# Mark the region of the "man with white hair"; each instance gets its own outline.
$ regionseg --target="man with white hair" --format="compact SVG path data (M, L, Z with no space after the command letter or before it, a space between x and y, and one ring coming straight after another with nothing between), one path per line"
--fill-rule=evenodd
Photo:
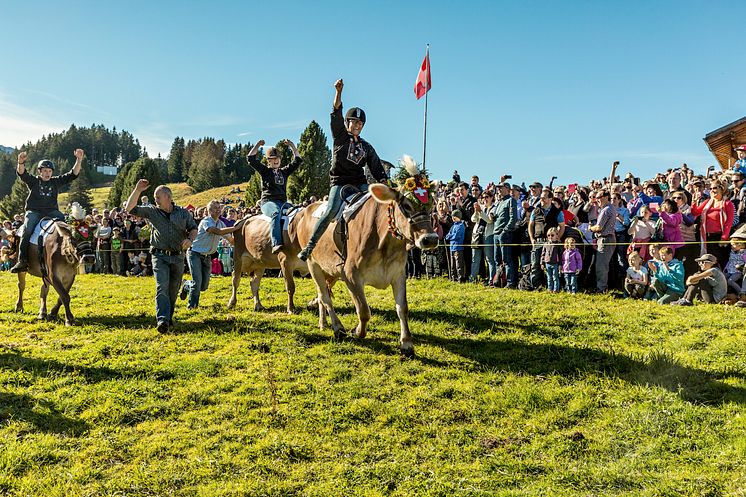
M151 223L150 243L153 271L156 282L156 305L157 331L164 334L173 328L173 315L183 275L185 253L192 245L198 232L196 222L188 211L174 204L171 191L166 185L160 185L154 190L155 205L136 205L138 197L149 187L149 181L141 178L128 198L125 209L130 214L147 219Z
M219 218L223 207L217 200L213 199L207 205L208 215L199 222L197 235L187 253L187 261L192 280L184 280L180 294L182 301L189 295L187 309L196 309L199 304L200 293L208 289L212 266L212 256L217 250L220 238L224 237L233 243L231 234L236 228L227 228Z

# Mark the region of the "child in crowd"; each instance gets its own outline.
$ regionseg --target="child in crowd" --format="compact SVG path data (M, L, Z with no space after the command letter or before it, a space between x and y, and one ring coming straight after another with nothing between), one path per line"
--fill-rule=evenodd
M642 259L638 252L631 252L628 257L629 266L626 271L625 281L624 285L627 295L632 298L640 299L644 298L648 290L648 269L642 265Z
M669 304L681 298L684 293L684 270L682 262L674 258L672 249L667 246L663 246L657 251L661 260L657 263L653 261L648 262L649 271L654 275L655 279L652 286L656 294L658 303L663 304Z
M711 254L706 254L696 259L700 266L700 271L691 276L687 280L687 290L683 297L677 301L670 303L673 305L692 306L695 299L698 295L705 303L719 303L727 295L728 282L725 275L719 268L717 258Z
M547 233L547 240L542 248L541 262L547 277L547 286L550 293L558 293L560 288L559 277L559 267L562 260L562 247L559 243L559 230L556 228L550 228Z
M574 238L567 237L564 244L565 249L562 255L562 270L565 280L565 285L566 291L572 294L576 294L578 290L578 275L582 269L582 258L580 253L576 246L576 242Z
M628 249L628 254L632 251L638 251L644 263L653 257L649 254L649 248L648 244L653 236L656 232L656 223L652 219L652 213L650 209L646 204L638 209L638 215L632 221L628 230L628 234L632 237L632 241Z
M147 255L145 252L141 252L135 259L137 259L131 271L128 272L128 275L133 276L150 276L151 272L147 264Z
M453 224L450 229L444 240L450 242L451 268L450 278L452 281L465 282L466 280L464 258L463 253L464 247L463 247L465 235L465 226L462 220L462 212L457 209L452 212L451 216L453 220Z
M117 275L121 275L121 251L122 247L121 230L119 227L114 227L112 231L112 235L110 244L111 250L111 270L112 274Z
M728 287L734 290L736 294L742 295L746 293L746 281L743 280L744 272L744 266L746 263L746 240L736 239L731 239L731 250L728 262L725 267L724 273L727 279ZM744 283L739 284L740 281Z

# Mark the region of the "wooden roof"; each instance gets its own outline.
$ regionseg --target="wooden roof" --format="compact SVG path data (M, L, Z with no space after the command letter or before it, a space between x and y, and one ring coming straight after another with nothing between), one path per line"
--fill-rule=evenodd
M729 169L737 159L734 148L738 146L746 143L746 116L734 122L720 128L707 134L704 139L709 149L723 169Z

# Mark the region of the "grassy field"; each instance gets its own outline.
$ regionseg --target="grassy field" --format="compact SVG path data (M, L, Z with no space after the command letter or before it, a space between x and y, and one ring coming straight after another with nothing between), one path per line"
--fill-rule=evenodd
M159 335L154 329L154 280L94 275L80 276L72 293L78 327L35 321L38 280L28 289L25 314L10 313L16 289L10 274L0 273L0 328L0 494L15 496L416 496L534 496L538 495L699 496L746 495L746 364L744 310L719 306L675 308L598 296L576 296L496 290L444 281L413 281L408 285L416 358L401 360L398 351L398 325L390 292L368 290L374 317L366 340L333 341L330 330L318 331L315 312L284 315L285 296L280 279L264 279L262 293L268 312L251 312L246 280L235 311L225 310L230 279L214 278L198 312L190 312L179 302L176 335ZM348 330L356 323L348 295L338 287L334 301ZM295 300L299 304L313 297L312 281L301 280Z
M220 199L224 196L228 196L232 201L239 197L243 198L245 193L235 194L230 194L231 189L238 185L244 193L249 182L233 185L229 185L208 190L198 193L194 193L193 189L185 183L174 183L168 184L172 191L175 202L179 205L184 206L191 204L197 207L205 206L213 198ZM111 186L106 185L97 187L91 189L93 200L93 206L102 210L105 206ZM58 201L59 205L64 207L66 204L67 194L63 193L59 195Z

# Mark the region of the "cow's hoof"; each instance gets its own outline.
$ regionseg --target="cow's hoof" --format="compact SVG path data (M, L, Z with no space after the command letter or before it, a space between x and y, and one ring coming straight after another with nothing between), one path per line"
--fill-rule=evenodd
M357 327L356 327L354 332L353 335L356 338L361 339L365 338L366 334L367 334L365 330L363 330L361 331L359 326Z
M333 331L334 337L337 340L343 340L347 338L347 334L344 328L339 328L341 329L336 329Z
M317 310L318 308L318 303L316 299L313 299L307 303L306 308L309 311Z
M46 320L52 322L57 321L58 317L58 315L56 314L48 314L46 318Z
M287 312L288 315L292 315L296 314L296 309L294 308L288 308L286 312Z
M18 313L23 313L24 310L22 306L16 306L15 308L15 312Z
M42 321L48 320L47 319L47 314L43 314L41 313L37 315L37 320Z
M263 305L259 304L255 304L254 309L256 312L260 312L265 310L265 308Z
M65 322L65 326L68 327L75 326L76 322L75 319L66 319Z
M410 359L415 357L415 355L414 348L410 346L406 348L404 347L401 348L401 354L403 358Z
M228 308L226 309L234 309L236 304L236 302L229 302L226 307Z

